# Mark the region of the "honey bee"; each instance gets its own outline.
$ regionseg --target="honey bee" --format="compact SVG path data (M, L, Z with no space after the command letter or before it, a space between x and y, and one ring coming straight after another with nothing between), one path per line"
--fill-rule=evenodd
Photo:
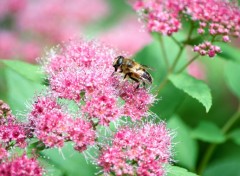
M151 76L147 71L148 67L142 65L132 60L133 59L126 58L122 56L117 56L114 61L113 66L115 68L115 72L117 72L119 68L120 69L119 73L124 73L124 79L126 79L128 77L138 83L139 83L136 89L138 89L141 83L142 83L145 88L146 83L149 84L153 83L152 82L152 78Z

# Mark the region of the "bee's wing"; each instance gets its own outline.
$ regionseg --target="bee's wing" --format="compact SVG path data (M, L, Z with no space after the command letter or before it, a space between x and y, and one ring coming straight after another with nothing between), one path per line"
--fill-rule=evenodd
M145 68L147 70L155 70L155 69L146 65L141 64L143 68Z

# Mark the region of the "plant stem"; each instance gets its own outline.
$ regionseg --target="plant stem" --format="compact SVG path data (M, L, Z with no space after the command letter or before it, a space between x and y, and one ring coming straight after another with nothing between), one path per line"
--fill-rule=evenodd
M169 67L169 63L165 48L164 42L162 36L159 37L159 38L161 49L163 53L164 61L167 67L168 69Z
M171 37L176 44L180 47L184 46L182 44L182 43L176 40L175 37L171 36Z
M178 62L181 57L183 51L190 40L191 38L194 27L193 23L191 23L191 27L188 34L187 39L185 43L183 45L179 42L173 37L172 37L173 39L178 45L180 49L178 52L178 53L171 67L169 68L167 73L163 80L160 84L159 87L156 92L158 94L164 87L168 82L169 75L171 75L177 65ZM164 55L165 50L163 53Z
M172 66L170 67L169 72L170 73L172 73L174 70L179 60L184 49L184 47L180 47L180 49L174 61Z
M177 72L178 74L182 72L194 61L201 55L198 54L196 55L185 64L181 69Z
M157 95L165 86L168 82L168 78L170 74L170 72L168 72L161 83L160 84L156 92Z
M202 160L199 165L198 170L198 174L201 175L202 175L202 174L206 167L217 146L219 144L210 144L206 151L206 152ZM226 134L234 124L240 117L240 103L237 110L233 115L222 128L222 130L220 130L224 133L222 134Z
M231 117L223 127L222 130L222 131L225 135L229 130L240 117L240 106L239 104L237 112Z

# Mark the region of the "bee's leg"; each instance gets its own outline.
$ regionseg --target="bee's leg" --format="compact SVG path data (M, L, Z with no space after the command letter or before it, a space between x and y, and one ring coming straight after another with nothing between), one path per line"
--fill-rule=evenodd
M129 73L126 73L124 76L124 81L127 77L128 76L131 78Z
M131 75L133 74L129 74L129 77L133 80L138 83L137 87L135 88L138 89L140 85L139 80L138 80Z
M143 84L144 88L146 88L146 84L143 80Z

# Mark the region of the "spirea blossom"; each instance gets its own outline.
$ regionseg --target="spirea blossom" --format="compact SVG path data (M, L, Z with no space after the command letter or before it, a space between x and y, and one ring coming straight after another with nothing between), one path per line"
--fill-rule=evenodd
M95 133L93 130L91 123L78 118L75 119L71 117L69 112L63 110L63 107L55 101L57 100L52 97L47 96L38 97L33 105L32 110L29 116L29 127L31 127L32 133L48 147L63 147L65 141L73 141L75 144L75 150L82 151L86 149L88 145L94 144L95 137Z
M51 147L57 146L58 147L62 147L64 144L65 139L67 136L66 131L67 133L68 125L68 115L64 113L61 109L61 108L53 98L47 97L39 97L33 105L31 113L29 118L30 122L29 122L35 136L45 144L46 146Z
M15 158L11 160L6 161L2 163L0 161L0 175L3 176L39 176L43 175L43 170L36 159L34 158L28 158L24 153L22 156Z
M71 41L48 53L49 54L42 59L44 69L48 76L49 81L52 94L57 97L75 101L78 105L82 112L82 115L88 119L97 118L100 125L109 125L110 122L122 116L126 115L132 117L132 119L140 119L147 115L148 107L154 101L154 97L150 94L148 89L142 87L136 89L137 85L129 80L124 81L122 76L118 73L114 73L114 68L112 65L115 58L121 54L109 47L103 45L95 41L88 41L83 40L79 41ZM80 101L84 101L83 105Z
M105 175L110 175L113 173L118 176L125 175L139 175L152 176L156 175L161 176L165 174L164 165L170 161L171 153L171 136L164 123L156 124L152 124L148 123L143 125L142 127L138 126L134 127L124 127L118 130L113 137L111 145L104 146L104 147L100 153L98 160L98 164L102 167Z
M205 41L205 42L196 46L195 45L193 51L196 52L197 52L201 55L203 56L208 55L210 57L214 57L216 54L221 52L221 51L220 47L214 45L210 42L209 41Z
M74 149L80 152L81 152L87 149L87 147L94 144L95 143L95 139L96 135L94 129L93 131L93 127L91 123L83 120L79 118L72 120L72 123L70 127L69 127L67 132L69 136L69 139L75 143Z
M0 147L9 148L10 146L15 144L17 146L22 147L22 148L26 146L26 136L23 124L22 124L16 120L16 119L11 113L11 111L8 105L1 100L0 101Z
M136 0L133 6L140 13L142 18L147 22L147 28L152 32L158 32L164 34L171 35L176 32L181 28L181 19L184 15L182 14L187 14L191 20L199 22L198 34L204 34L207 29L211 35L216 36L222 36L222 39L225 43L230 41L229 37L232 36L239 37L240 33L240 11L238 6L231 2L224 0L178 0L174 1L170 0Z

